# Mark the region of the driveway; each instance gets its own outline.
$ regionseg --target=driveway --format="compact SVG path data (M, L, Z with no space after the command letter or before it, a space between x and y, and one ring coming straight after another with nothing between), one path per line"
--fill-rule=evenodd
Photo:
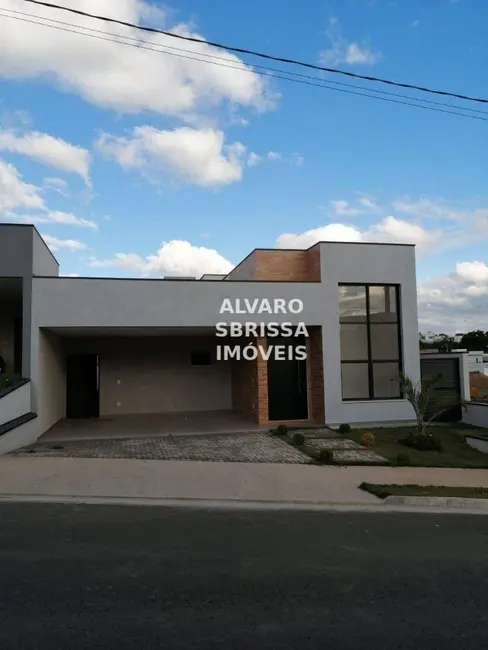
M277 463L308 464L312 462L308 456L283 441L263 433L236 433L232 435L226 434L197 435L117 439L81 440L57 442L44 442L13 452L17 456L33 455L44 457L99 458L157 460L206 461L265 463Z

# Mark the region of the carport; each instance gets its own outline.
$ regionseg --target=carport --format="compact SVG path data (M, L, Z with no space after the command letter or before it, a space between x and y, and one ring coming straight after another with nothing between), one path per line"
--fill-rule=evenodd
M227 433L232 434L262 430L255 422L231 411L215 411L211 412L156 413L150 414L108 416L86 420L80 419L62 419L38 439L40 443L49 443L73 440L93 440L106 438L119 439L147 437L196 435L200 433L211 434Z
M42 425L45 432L41 440L92 439L103 437L133 438L142 436L237 432L260 429L251 415L236 407L241 386L234 386L233 360L219 361L216 357L216 346L222 339L216 340L214 328L55 328L41 330L39 342L40 400Z

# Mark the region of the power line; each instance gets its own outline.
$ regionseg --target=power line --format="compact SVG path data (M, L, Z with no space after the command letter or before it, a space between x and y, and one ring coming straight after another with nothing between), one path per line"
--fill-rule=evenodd
M287 71L277 71L284 74L274 74L270 72L266 72L267 68L260 70L208 60L176 53L170 50L186 51L158 44L156 48L148 47L146 42L128 37L106 32L99 32L108 35L116 36L114 38L78 31L80 29L98 31L69 23L62 23L79 29L73 29L28 19L3 13L0 16L54 29L105 41L151 51L162 54L228 68L245 72L279 79L316 87L365 97L378 100L434 111L482 121L488 121L488 119L480 116L428 106L416 102L426 102L426 100L405 96L413 101L409 102L371 95L366 93L347 90L329 85L337 82L323 81L317 78ZM432 103L458 108L463 111L475 111L487 116L486 112L430 101ZM229 61L219 57L195 52L197 55L220 59L218 61ZM130 39L137 42L132 43L121 40L121 38ZM34 16L43 20L53 20L39 16ZM357 87L349 84L340 84L355 88ZM401 96L394 93L386 93L390 95ZM373 91L381 94L386 91ZM307 80L315 78L316 82ZM290 77L284 75L295 75ZM304 79L295 77L306 77ZM166 48L162 50L158 48ZM366 89L369 91L374 89Z
M29 3L75 14L82 16L128 27L146 32L155 33L182 40L201 44L241 54L245 54L279 62L347 76L369 81L410 89L433 94L442 95L473 102L488 103L488 99L468 96L446 91L432 89L425 87L359 74L313 64L293 59L285 58L243 48L229 46L219 43L166 31L99 15L93 14L79 10L39 0L23 0Z
M144 46L151 45L171 52L181 52L187 54L196 55L226 63L226 67L230 67L247 72L252 72L259 69L280 74L291 75L295 77L354 89L394 97L465 111L472 112L488 116L488 112L479 109L475 109L433 100L422 99L399 93L395 93L337 81L329 79L325 80L315 76L264 66L252 63L252 69L235 65L229 66L230 60L213 54L180 48L144 40L138 39L134 37L116 34L109 32L54 19L16 10L4 9L6 11L26 17L40 19L49 23L32 23L53 27L52 23L69 27L73 27L105 36L110 36L136 42L139 48L146 49L153 49ZM117 40L120 44L130 45L132 44ZM84 35L90 35L80 32L72 32ZM153 50L162 53L159 49ZM294 82L294 79L287 79ZM210 61L200 61L206 63ZM13 18L16 16L8 16Z

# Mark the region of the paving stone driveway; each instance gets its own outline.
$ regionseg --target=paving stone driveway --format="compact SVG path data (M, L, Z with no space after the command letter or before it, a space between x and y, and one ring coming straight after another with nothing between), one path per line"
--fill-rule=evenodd
M175 460L268 463L280 463L307 464L312 462L308 456L281 440L262 433L245 433L239 434L182 436L176 437L156 437L121 439L108 439L64 442L30 446L14 452L15 455L29 455L55 457L134 459L155 460Z

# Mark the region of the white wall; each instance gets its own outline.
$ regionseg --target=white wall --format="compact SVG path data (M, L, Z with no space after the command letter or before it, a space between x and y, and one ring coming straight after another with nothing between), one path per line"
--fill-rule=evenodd
M8 454L13 451L29 445L35 443L40 434L39 428L38 417L29 421L1 436L0 437L0 455Z
M191 366L191 350L209 350L215 358L216 343L214 337L198 338L182 336L178 337L109 338L76 340L65 339L66 353L92 353L100 355L100 416L111 415L197 411L228 410L232 409L230 362L214 362L207 366Z
M324 381L326 422L330 425L345 423L387 423L401 421L410 422L415 418L411 406L406 400L396 399L365 401L342 401L340 334L338 288L339 283L387 283L400 285L402 341L402 354L404 362L404 372L415 381L420 380L420 359L418 339L418 325L415 256L414 247L406 246L321 243L321 266L323 293L323 317Z
M33 237L32 244L33 247L32 262L33 275L44 276L59 276L59 265L50 249L36 230L34 230L32 236Z
M31 404L30 383L26 383L0 398L0 425L4 424L24 415L31 412Z
M480 403L472 402L467 405L466 409L463 409L463 414L462 421L467 424L488 429L488 403Z
M40 431L44 432L65 416L66 410L66 386L65 361L61 339L52 333L40 330L38 340L38 361L37 402L38 424Z
M74 278L33 278L33 318L37 327L214 327L218 321L306 322L310 325L320 325L323 319L324 307L322 286L318 283L207 281L138 280ZM301 299L304 305L303 312L299 314L219 314L224 299L246 299L281 298L285 300Z

